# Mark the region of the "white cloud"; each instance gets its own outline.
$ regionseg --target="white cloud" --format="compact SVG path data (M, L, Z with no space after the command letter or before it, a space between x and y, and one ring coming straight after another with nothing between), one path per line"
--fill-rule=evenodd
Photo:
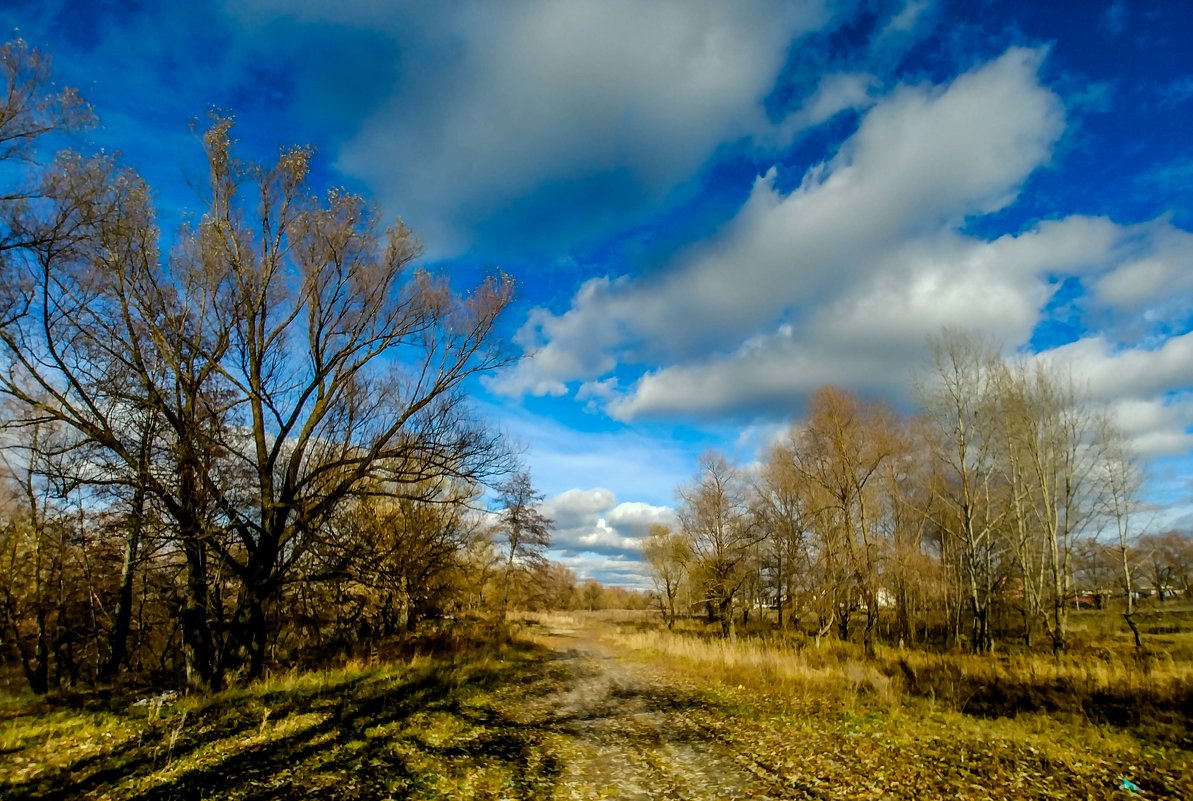
M985 243L957 232L967 217L997 210L1013 200L1026 177L1047 160L1064 124L1060 100L1037 81L1042 51L1015 49L944 86L903 86L878 103L832 160L808 172L802 185L786 195L777 190L774 172L758 179L746 204L717 237L686 252L661 278L589 280L561 316L537 309L520 334L537 351L497 386L513 394L601 375L621 355L636 361L669 360L608 406L612 414L625 420L646 414L735 412L774 405L826 382L890 386L922 351L925 336L948 322L982 326L1018 341L1027 336L1049 291L1042 272L1085 269L1101 263L1115 238L1115 227L1105 221L1080 218L1043 224L1021 235Z
M542 512L553 519L552 550L567 555L582 553L598 554L631 560L639 558L642 545L651 525L658 523L671 524L676 516L671 508L634 501L618 503L613 493L604 488L584 489L573 488L548 499L542 505Z
M819 0L802 2L689 0L570 2L519 0L498 4L476 1L445 4L303 3L258 0L237 13L246 24L261 25L282 15L384 31L395 42L392 89L341 150L338 167L369 182L385 205L399 211L435 247L462 247L474 233L499 237L503 229L533 226L540 243L554 232L570 235L613 218L623 222L691 176L719 144L769 130L763 100L773 87L793 39L830 19ZM569 213L573 200L584 199L583 212Z
M1193 355L1193 332L1171 338L1156 347L1120 346L1101 334L1086 337L1064 346L1041 352L1036 358L1064 369L1072 375L1080 391L1107 408L1118 425L1128 436L1135 451L1148 458L1186 453L1193 449Z
M776 132L777 142L789 143L796 134L808 128L818 125L847 110L859 110L870 106L874 101L873 94L878 80L868 73L836 73L824 77L812 95L803 103L801 107L786 118Z
M602 514L611 508L615 503L615 497L611 491L601 488L586 490L573 488L553 497L542 504L542 512L552 519L558 529L567 530L587 527Z
M901 33L912 30L925 13L932 5L931 0L909 0L901 11L892 18L884 30L884 34Z
M1137 226L1130 231L1131 236L1124 245L1121 263L1101 277L1093 287L1095 298L1119 312L1126 312L1137 328L1185 319L1193 308L1193 235L1162 220Z
M586 412L599 412L601 406L616 398L618 394L618 381L615 376L604 380L585 382L576 390L575 397L576 401L584 401Z
M1147 458L1188 453L1193 447L1193 397L1186 392L1169 399L1157 398L1142 399L1128 398L1109 403L1109 408L1116 422L1129 439L1135 452Z
M640 543L649 535L649 530L652 525L675 525L675 512L670 506L657 506L640 502L622 502L609 511L607 517L608 524Z
M1068 368L1076 378L1086 384L1090 393L1096 398L1108 401L1123 399L1144 399L1193 387L1193 331L1167 340L1156 348L1120 348L1102 335L1090 336L1065 346L1044 352L1042 357Z
M649 571L645 563L636 559L612 557L588 552L554 555L554 559L572 569L580 581L594 579L608 586L623 586L643 590L651 590L652 583Z
M667 275L649 280L593 278L578 291L569 310L558 316L537 308L519 335L535 352L495 386L513 394L550 388L557 393L568 381L594 377L611 368L619 352L634 359L680 359L672 375L697 374L709 364L734 365L738 374L725 383L723 399L704 385L685 405L721 409L733 407L734 387L763 383L779 392L804 366L798 359L774 376L775 362L794 356L811 326L800 326L796 336L764 337L756 348L746 340L814 310L852 304L854 313L874 318L866 303L886 308L883 296L859 297L857 288L904 291L904 306L935 306L935 288L973 292L970 301L990 301L989 291L955 281L967 268L901 266L900 276L888 272L895 248L908 260L908 239L924 252L973 247L952 231L969 216L999 209L1012 200L1026 176L1047 159L1063 125L1062 105L1037 79L1041 51L1016 49L942 87L902 87L876 105L833 159L808 173L802 186L784 196L776 187L773 172L757 180L746 204L718 237L683 254ZM1071 222L1059 229L1026 236L1017 244L1034 266L1070 258L1030 252L1033 237L1048 238L1071 251L1083 249L1080 232L1063 242L1064 234L1087 223ZM621 417L665 406L648 400L661 380L654 374L636 388L637 399L612 402ZM1039 298L1014 295L1024 282L1009 286L1005 304L1038 303ZM1021 329L1033 315L1029 306L1015 315ZM906 291L923 291L918 301ZM969 314L976 302L958 312Z

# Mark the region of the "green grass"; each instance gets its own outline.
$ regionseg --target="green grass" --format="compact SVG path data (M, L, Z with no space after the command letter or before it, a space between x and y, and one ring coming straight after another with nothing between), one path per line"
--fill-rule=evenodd
M458 657L417 658L407 663L288 675L206 698L184 698L172 703L131 706L127 700L76 699L64 708L50 701L8 700L0 710L0 799L343 798L460 798L549 797L553 767L541 742L547 734L518 724L513 718L519 694L549 692L553 684L549 654L526 644Z
M979 656L880 649L877 659L863 660L858 644L824 641L820 648L745 638L736 643L668 633L593 615L521 620L521 640L512 644L475 644L451 653L320 671L291 673L216 695L140 705L96 694L0 699L0 799L220 799L566 798L576 782L599 789L610 776L576 776L576 765L601 765L601 741L577 739L573 713L554 709L576 680L576 664L560 653L557 633L568 629L582 638L605 638L598 652L634 662L636 705L675 726L673 741L729 751L783 794L799 798L1127 798L1123 778L1141 788L1140 798L1193 798L1193 744L1189 702L1193 667L1155 645L1144 663L1098 632L1111 618L1084 615L1081 651L1060 658L1024 652ZM594 710L615 717L618 686ZM643 756L667 759L661 745ZM1104 714L1106 704L1130 714ZM622 731L612 718L603 731Z

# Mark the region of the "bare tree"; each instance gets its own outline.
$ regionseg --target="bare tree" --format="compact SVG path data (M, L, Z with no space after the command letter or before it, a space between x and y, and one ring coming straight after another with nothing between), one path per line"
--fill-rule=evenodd
M907 433L917 432L918 436L905 442L902 451L884 465L881 478L883 485L878 497L887 505L887 513L880 518L881 524L889 528L885 536L892 546L885 573L885 585L892 594L896 615L896 635L900 646L913 643L917 638L917 618L922 611L929 593L929 585L942 577L938 567L926 554L924 544L931 526L935 496L933 492L932 463L930 451L916 447L924 442L922 421L914 420Z
M814 394L809 404L807 425L801 430L797 450L797 465L805 480L820 490L813 514L816 524L832 534L825 544L842 552L855 588L865 605L866 619L863 641L867 655L873 655L875 631L878 622L883 565L887 560L890 543L884 536L883 518L889 508L881 495L883 471L906 449L893 415L882 405L864 403L854 396L838 388L826 387Z
M1098 417L1078 393L1070 377L1044 363L1010 365L999 372L998 399L1002 410L1001 447L1006 463L1015 525L1021 533L1015 550L1023 569L1026 593L1044 601L1040 606L1040 617L1056 652L1065 649L1072 590L1073 560L1078 538L1090 531L1100 501Z
M1164 602L1175 594L1188 594L1193 576L1193 535L1173 529L1159 533L1146 534L1138 538L1137 546L1141 557L1144 574L1159 602Z
M958 330L947 330L931 341L935 369L922 383L920 393L926 416L936 427L934 454L939 473L933 484L935 525L952 541L947 545L958 553L972 621L970 647L975 651L989 651L994 644L989 612L996 593L996 564L1000 547L998 534L1007 510L996 498L999 488L997 439L994 435L993 384L1000 361L996 348Z
M1114 534L1122 585L1125 595L1124 619L1133 636L1136 648L1142 648L1140 633L1135 617L1135 586L1133 575L1131 539L1135 536L1135 513L1138 508L1138 496L1142 483L1142 472L1124 432L1104 417L1101 422L1100 438L1104 444L1104 491L1103 500L1106 516Z
M808 578L811 567L811 546L808 529L808 499L803 491L792 444L789 438L768 451L757 475L753 489L755 512L765 535L761 567L769 580L764 582L773 594L779 629L784 628L798 613L794 606L800 577ZM789 607L792 615L785 615Z
M739 589L749 576L749 568L754 546L762 536L750 509L749 487L738 470L719 454L709 451L700 458L700 471L694 482L679 491L681 502L678 514L682 531L689 540L703 579L705 601L721 624L722 636L733 639L736 635L734 613Z
M545 551L550 545L550 535L553 522L538 509L544 497L534 487L529 473L523 470L515 473L498 486L498 535L502 543L504 568L501 604L501 621L505 620L508 610L512 586L519 572L527 574L545 561Z
M650 566L654 583L659 595L660 604L668 629L673 629L676 618L676 599L687 576L692 558L691 543L683 534L664 524L652 524L643 551L644 556Z
M31 690L38 694L79 681L81 672L76 645L85 606L85 590L80 573L80 550L70 515L63 502L67 492L58 460L71 453L72 440L50 422L33 420L8 429L8 446L0 454L0 618L5 638L15 648Z
M10 227L35 244L9 253L4 277L23 294L0 333L4 364L0 390L43 415L72 427L144 484L169 515L189 572L183 628L189 674L196 685L218 687L229 670L260 676L268 643L272 601L313 533L353 494L383 485L394 493L438 475L477 480L505 463L498 440L469 419L460 389L469 376L501 366L508 357L493 334L494 322L511 297L511 284L504 276L487 281L461 298L442 280L410 267L418 245L400 224L385 230L361 199L333 190L322 203L304 194L309 151L289 150L269 169L241 163L232 155L231 121L218 119L204 138L211 174L211 206L197 225L182 232L170 257L160 259L147 186L108 158L60 157L43 181L39 208L10 215ZM209 565L213 559L242 586L229 619L213 632ZM126 422L142 414L161 420L156 469L144 476L141 448Z

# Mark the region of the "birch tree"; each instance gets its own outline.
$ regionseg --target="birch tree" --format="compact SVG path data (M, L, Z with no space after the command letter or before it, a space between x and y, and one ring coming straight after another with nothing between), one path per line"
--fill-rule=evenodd
M971 619L970 648L976 652L988 651L994 646L989 612L996 593L996 564L1000 547L998 533L1007 511L997 502L998 482L997 441L994 432L994 382L1000 359L994 347L958 330L947 330L931 341L934 368L921 384L920 393L925 415L936 426L933 451L939 474L933 484L935 522L957 552Z
M1019 532L1016 551L1022 565L1026 591L1038 598L1040 619L1056 652L1066 647L1075 550L1080 537L1090 534L1104 483L1099 480L1102 444L1098 437L1098 415L1080 395L1069 375L1046 363L1013 364L1000 371L999 404L1003 408L1002 445L1012 497L1012 508Z

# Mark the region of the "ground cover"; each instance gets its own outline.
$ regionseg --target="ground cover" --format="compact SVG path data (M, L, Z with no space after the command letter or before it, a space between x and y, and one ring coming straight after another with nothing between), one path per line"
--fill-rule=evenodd
M966 707L961 696L931 689L947 675L960 687L999 678L1008 687L1030 659L981 675L971 657L884 652L868 662L846 644L800 649L748 641L724 643L581 616L553 616L524 620L511 643L476 644L447 655L419 656L281 676L206 698L84 696L5 699L0 707L0 797L7 799L560 798L811 799L898 798L1193 798L1193 760L1181 721L1148 727L1146 719L1093 719L1078 705L1063 709L1007 710L1003 715ZM1162 665L1153 672L1160 707L1182 681L1180 668ZM1073 680L1078 663L1060 661L1036 677L1044 683ZM1123 689L1107 667L1086 666L1087 685Z

